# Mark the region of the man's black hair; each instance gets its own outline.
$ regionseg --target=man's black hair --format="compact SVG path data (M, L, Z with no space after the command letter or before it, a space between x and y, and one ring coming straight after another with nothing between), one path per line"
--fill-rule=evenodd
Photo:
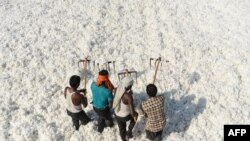
M131 85L127 87L125 87L125 91L127 91L131 89L132 89L132 85Z
M108 75L109 74L107 70L101 70L99 73L99 75Z
M75 75L71 76L71 77L69 82L71 87L76 88L79 86L80 82L80 77L76 75Z
M148 97L152 97L156 96L157 92L157 88L154 84L150 84L149 85L148 84L146 88L147 94L150 96Z

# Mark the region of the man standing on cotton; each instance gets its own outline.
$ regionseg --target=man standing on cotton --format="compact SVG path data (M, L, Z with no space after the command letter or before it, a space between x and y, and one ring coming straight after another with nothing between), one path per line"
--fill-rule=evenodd
M92 83L91 86L92 96L93 100L92 102L94 111L97 113L98 117L98 132L102 133L105 127L112 127L114 124L111 115L110 108L112 107L113 97L112 92L114 88L113 84L111 83L109 79L109 75L107 70L101 70L99 73L97 81Z
M127 141L134 136L132 134L132 129L134 128L136 120L138 116L137 112L134 109L132 93L133 95L132 88L133 84L133 80L131 77L127 76L128 77L123 78L118 86L116 91L113 105L115 114L119 129L120 134L122 141ZM126 122L129 121L130 121L130 123L128 127L128 130L126 130L127 125Z
M142 103L140 107L141 107L141 111L145 114L146 118L146 128L145 126L146 132L146 137L151 140L156 141L158 141L162 140L162 133L164 126L165 128L166 121L164 111L164 95L156 96L157 92L157 87L153 84L148 84L146 90L149 97L150 98L143 102Z
M76 75L71 76L71 77L69 82L71 87L66 87L64 93L65 98L66 100L66 104L67 114L71 117L76 130L79 130L80 125L79 122L80 120L82 124L85 125L91 120L86 114L83 110L81 105L82 103L85 108L87 105L87 98L81 94L79 93L82 92L86 93L86 89L78 90L76 89L79 87L80 83L80 77Z

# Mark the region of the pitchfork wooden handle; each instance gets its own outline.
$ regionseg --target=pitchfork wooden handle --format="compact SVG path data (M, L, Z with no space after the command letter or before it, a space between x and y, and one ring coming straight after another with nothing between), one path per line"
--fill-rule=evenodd
M157 60L157 64L154 76L153 83L154 85L155 82L158 69L160 62L161 61L159 57L159 60Z

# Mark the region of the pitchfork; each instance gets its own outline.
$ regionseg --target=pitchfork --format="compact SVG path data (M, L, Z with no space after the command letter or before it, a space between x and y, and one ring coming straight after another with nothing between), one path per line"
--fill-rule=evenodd
M110 64L113 63L113 68L115 73L115 61L108 61L101 65L102 66L103 66L107 69L105 70L111 71L111 69ZM100 66L98 62L97 65L99 72L100 70ZM95 65L94 64L94 66L95 66Z
M170 62L168 60L164 60L160 57L158 58L150 58L150 69L151 67L151 61L154 60L155 60L155 65L156 67L154 76L153 81L153 85L155 82L157 73L159 66L160 62L161 64L162 65L161 61L162 62L168 62L166 63Z
M83 60L78 61L78 69L80 67L80 63L83 63L84 71L84 89L86 89L87 77L87 70L89 66L90 68L90 60L86 58Z
M136 76L136 83L137 81L137 71L132 70L130 71L127 69L125 69L125 70L119 73L118 74L118 79L121 80L120 76L123 75L123 77L130 75L131 77L131 74L135 74Z

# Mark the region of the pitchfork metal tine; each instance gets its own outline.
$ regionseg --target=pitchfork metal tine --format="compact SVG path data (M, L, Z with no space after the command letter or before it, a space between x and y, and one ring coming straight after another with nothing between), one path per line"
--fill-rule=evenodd
M113 61L113 64L114 72L116 72L115 69L115 61Z
M81 60L79 61L78 62L78 68L80 68L80 64Z
M151 58L150 59L150 69L151 67L151 61L155 59Z
M82 61L83 63L83 60L79 60L78 63L78 68L80 68L80 65L79 65Z
M88 61L88 66L86 66L90 68L90 61Z
M111 69L109 64L113 62L109 61L108 62L107 66L108 64L108 69L110 72Z
M98 71L100 71L99 63L97 63Z
M95 61L93 61L94 71L95 69Z

